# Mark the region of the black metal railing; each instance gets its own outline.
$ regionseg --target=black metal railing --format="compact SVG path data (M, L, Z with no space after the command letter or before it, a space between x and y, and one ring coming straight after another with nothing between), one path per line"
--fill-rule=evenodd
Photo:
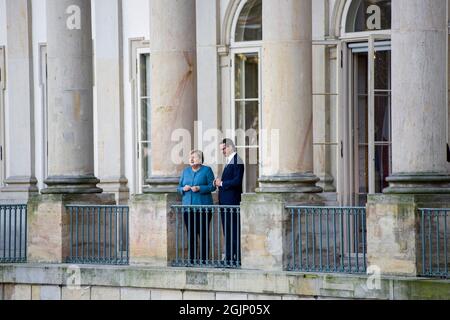
M179 267L232 268L241 268L241 247L240 206L188 206L176 205L171 207L175 214L175 259L172 266Z
M0 205L0 263L25 263L27 260L27 205Z
M129 208L125 206L103 206L75 205L66 207L69 217L69 229L70 253L66 260L67 263L86 264L96 264L125 265L129 264Z
M450 240L447 232L450 230L450 209L419 209L420 216L421 262L421 276L432 277L438 277L449 278L449 258L448 249L450 245Z
M367 269L366 209L362 207L323 207L289 206L290 218L290 234L291 252L288 267L288 271L337 273L365 273Z

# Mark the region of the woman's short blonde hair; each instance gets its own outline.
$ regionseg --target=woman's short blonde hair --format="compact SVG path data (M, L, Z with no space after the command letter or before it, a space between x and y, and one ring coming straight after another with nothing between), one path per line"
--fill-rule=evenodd
M199 157L200 160L201 158L201 162L203 165L204 161L204 153L202 151L198 150L194 150L190 152L190 155L195 155Z

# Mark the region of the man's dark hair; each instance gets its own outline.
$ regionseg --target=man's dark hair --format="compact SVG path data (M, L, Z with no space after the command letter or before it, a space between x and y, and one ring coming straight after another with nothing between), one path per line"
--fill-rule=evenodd
M231 146L233 150L236 150L236 147L234 141L230 139L226 138L227 139L223 139L222 144L225 144L227 146Z

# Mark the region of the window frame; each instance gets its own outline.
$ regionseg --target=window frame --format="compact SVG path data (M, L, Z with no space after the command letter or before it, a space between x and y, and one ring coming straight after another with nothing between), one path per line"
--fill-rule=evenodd
M142 194L146 185L140 186L139 166L138 155L139 148L138 147L138 133L139 135L138 126L139 119L138 116L138 108L140 107L138 104L138 88L139 84L138 73L138 50L145 49L150 50L150 42L143 37L138 37L134 38L129 38L128 41L129 55L128 53L129 65L128 76L129 78L131 94L131 108L132 108L130 121L131 127L131 135L132 157L132 176L129 182L130 188L130 193L135 195Z
M48 178L48 83L47 44L43 43L39 43L39 84L41 91L42 117L42 166L43 182Z
M345 88L343 92L346 92L343 102L348 108L344 111L347 115L346 124L345 144L348 145L348 149L345 153L346 157L344 172L345 176L349 177L345 182L345 187L344 205L357 205L358 197L360 193L358 189L359 165L357 158L359 146L356 142L355 115L355 100L354 79L354 64L353 66L354 53L363 52L367 52L368 56L368 123L368 151L369 167L367 168L369 176L368 181L369 187L368 195L375 194L375 185L376 181L375 176L375 148L379 145L375 141L375 124L374 120L375 114L375 108L374 101L376 88L374 83L375 69L375 64L373 59L369 59L370 56L374 56L376 49L376 42L382 43L383 51L393 51L390 42L390 36L385 34L371 34L367 39L352 39L352 41L344 41L344 58ZM350 44L362 42L367 43L367 51L359 50L354 52ZM390 169L392 172L392 153L391 151ZM392 130L392 117L391 119L391 132ZM389 41L388 45L384 44ZM390 143L392 149L392 141ZM365 49L365 46L360 47Z
M235 63L236 63L235 59L236 55L241 54L257 54L259 60L258 67L258 122L259 120L258 133L259 137L257 146L244 146L238 145L236 140L236 149L244 149L247 153L247 149L258 149L258 169L260 173L262 168L262 155L261 144L263 123L262 112L262 91L261 93L262 85L262 61L261 57L262 49L261 47L256 47L250 46L245 48L234 48L230 50L231 58L231 120L231 125L232 137L235 138L236 136L236 119L236 106L237 100L241 101L247 99L236 99L235 92L236 94L235 79ZM247 186L246 175L244 175L244 181L243 192L247 194ZM246 162L246 157L242 161ZM255 100L254 98L249 100Z
M142 194L144 190L145 186L145 178L144 174L143 165L144 158L142 157L143 153L143 143L151 144L151 136L149 141L142 141L142 105L141 100L145 98L150 100L150 107L152 103L150 98L152 97L142 96L141 91L141 69L140 60L142 56L148 55L150 58L150 69L151 67L151 53L150 48L145 46L136 48L136 55L135 59L136 63L136 81L135 88L136 92L135 109L135 135L136 149L135 153L136 161L136 190L137 194ZM151 76L150 78L150 87L151 85ZM151 167L147 170L151 171Z
M5 149L6 151L5 144L6 143L5 136L5 101L6 79L6 70L5 51L5 47L0 45L0 187L4 187L5 176L6 172L5 161Z
M343 202L344 178L345 174L343 169L344 167L343 163L344 157L344 132L345 128L344 121L344 116L342 98L342 67L343 63L342 48L342 42L339 40L313 40L312 47L324 46L325 47L336 47L336 78L335 80L336 92L319 92L314 90L312 94L313 98L313 108L315 105L315 97L320 96L326 97L329 96L336 96L336 106L328 106L336 108L336 119L335 117L336 128L330 128L330 130L335 130L336 141L316 141L314 138L313 145L314 148L321 147L336 147L335 162L336 160L336 175L334 178L335 187L339 202ZM331 59L324 61L325 64L330 64Z

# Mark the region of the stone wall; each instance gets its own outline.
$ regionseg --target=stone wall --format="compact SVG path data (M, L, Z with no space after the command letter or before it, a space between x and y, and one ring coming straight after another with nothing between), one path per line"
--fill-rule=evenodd
M374 277L336 274L313 274L215 269L211 270L189 269L129 267L104 267L86 266L80 267L64 265L0 265L0 300L32 300L155 300L264 300L357 299L398 300L416 299L421 300L433 299L446 300L450 297L450 281L413 278L381 277L378 282ZM73 285L75 290L67 285Z

